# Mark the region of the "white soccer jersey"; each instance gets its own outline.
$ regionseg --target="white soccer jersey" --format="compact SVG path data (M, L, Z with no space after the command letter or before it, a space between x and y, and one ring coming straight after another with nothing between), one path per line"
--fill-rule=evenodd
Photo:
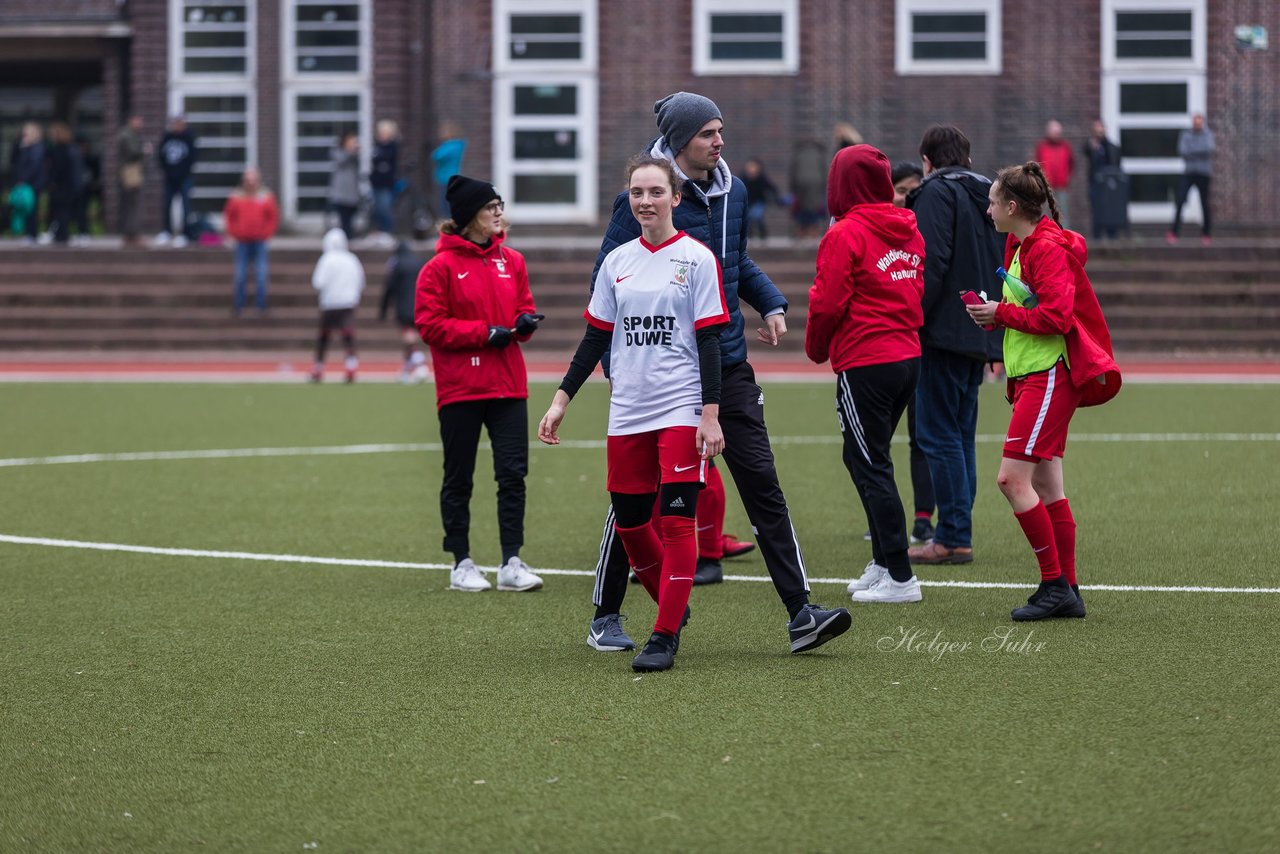
M628 435L677 426L699 426L703 401L695 330L729 321L718 260L706 246L681 231L659 246L651 246L641 237L615 248L601 263L585 318L593 325L612 333L610 368L612 387L608 435Z

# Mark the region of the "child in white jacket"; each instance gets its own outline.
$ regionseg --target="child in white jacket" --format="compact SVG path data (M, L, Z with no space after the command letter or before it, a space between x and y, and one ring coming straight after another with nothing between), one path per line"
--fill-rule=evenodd
M321 382L323 375L325 356L331 331L339 328L346 351L345 369L347 383L354 383L358 366L355 342L355 314L365 283L364 270L358 258L348 250L347 237L341 228L328 230L323 239L323 253L319 259L312 277L313 287L318 291L321 314L314 367L310 377L312 382Z

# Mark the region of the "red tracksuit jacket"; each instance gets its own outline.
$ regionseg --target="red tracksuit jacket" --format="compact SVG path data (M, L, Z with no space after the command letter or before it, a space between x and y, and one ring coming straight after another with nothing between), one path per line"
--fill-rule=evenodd
M873 162L884 156L867 145L841 151L833 165L828 188L828 206L839 218L823 237L818 250L816 278L809 295L810 304L805 335L805 354L819 365L829 358L836 373L850 368L897 362L920 356L919 330L923 323L922 309L924 244L913 212L898 208L885 199L893 197L885 165Z
M519 344L529 336L519 336L506 348L485 347L489 326L513 327L519 315L536 311L522 254L504 246L505 234L496 235L487 248L456 235L440 235L434 256L420 271L416 287L415 325L431 353L435 375L438 407L469 400L528 397L526 368Z
M998 305L995 320L1000 325L1029 334L1064 335L1070 378L1082 394L1081 406L1099 405L1108 401L1120 391L1121 375L1114 359L1109 331L1098 300L1084 269L1088 249L1081 235L1061 228L1050 217L1043 217L1020 247L1021 278L1037 296L1039 304L1030 309L1003 302ZM1005 268L1009 266L1020 242L1010 233L1006 243Z

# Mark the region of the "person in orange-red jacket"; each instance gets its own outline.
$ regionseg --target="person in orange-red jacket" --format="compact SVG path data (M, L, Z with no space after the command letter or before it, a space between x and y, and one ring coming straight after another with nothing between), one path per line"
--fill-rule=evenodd
M1083 237L1060 227L1055 195L1038 161L1001 169L990 191L989 213L999 231L1008 233L1002 300L969 304L968 313L980 325L996 324L1005 327L1004 354L1013 411L1005 440L997 482L1038 560L1041 582L1026 604L1011 610L1015 621L1086 616L1076 577L1076 524L1063 488L1063 460L1069 423L1077 407L1106 403L1120 391L1121 375L1112 354L1110 335L1098 301L1084 269L1087 253ZM1047 203L1051 217L1041 215Z
M837 375L836 406L844 447L843 456L870 524L873 559L862 576L848 587L854 601L892 603L921 601L920 585L911 568L904 511L894 478L890 447L894 431L915 391L920 369L924 244L913 212L893 205L894 191L888 158L872 146L860 144L840 149L833 160L827 182L828 209L837 218L820 243L805 335L805 353L815 363L829 362Z
M452 553L456 562L449 581L452 589L479 593L492 587L470 557L469 506L481 427L486 427L492 447L498 492L498 517L502 561L497 578L499 590L524 591L539 589L543 583L519 557L523 536L528 455L527 372L519 344L534 334L543 315L536 314L523 255L505 245L506 225L503 201L492 184L456 174L445 188L453 218L441 224L435 255L417 276L414 323L432 355L444 462L441 503L445 550Z
M254 263L256 276L255 305L260 314L267 310L268 256L268 243L277 230L279 215L274 193L262 186L260 172L252 166L244 171L240 184L227 201L224 208L225 231L236 242L233 314L239 316L243 309L246 297L245 288L249 263Z
M1069 189L1075 166L1075 160L1071 145L1064 137L1062 124L1054 119L1046 123L1045 134L1037 144L1033 158L1040 163L1055 197L1059 212L1060 219L1064 228L1069 220Z

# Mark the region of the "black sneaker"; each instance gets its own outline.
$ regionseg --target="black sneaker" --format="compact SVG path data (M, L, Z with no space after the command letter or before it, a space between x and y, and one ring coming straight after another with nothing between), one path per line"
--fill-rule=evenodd
M695 586L714 584L723 582L723 573L721 563L717 560L698 558L693 582Z
M930 541L934 537L935 529L929 518L916 517L910 536L910 545L922 545Z
M675 653L678 642L675 637L655 632L651 636L640 654L633 659L632 666L633 671L640 672L652 672L669 670L673 667Z
M792 654L804 652L817 648L848 630L852 621L849 612L843 608L828 610L819 605L809 603L804 606L797 615L788 625Z
M1085 604L1079 590L1078 585L1071 585L1071 588L1077 599L1078 607L1074 608L1066 609L1054 615L1055 617L1072 618L1084 618L1086 614Z
M1027 605L1012 609L1011 616L1014 621L1034 621L1054 617L1083 616L1083 607L1069 585L1060 578L1052 582L1042 582L1036 591L1029 599Z

